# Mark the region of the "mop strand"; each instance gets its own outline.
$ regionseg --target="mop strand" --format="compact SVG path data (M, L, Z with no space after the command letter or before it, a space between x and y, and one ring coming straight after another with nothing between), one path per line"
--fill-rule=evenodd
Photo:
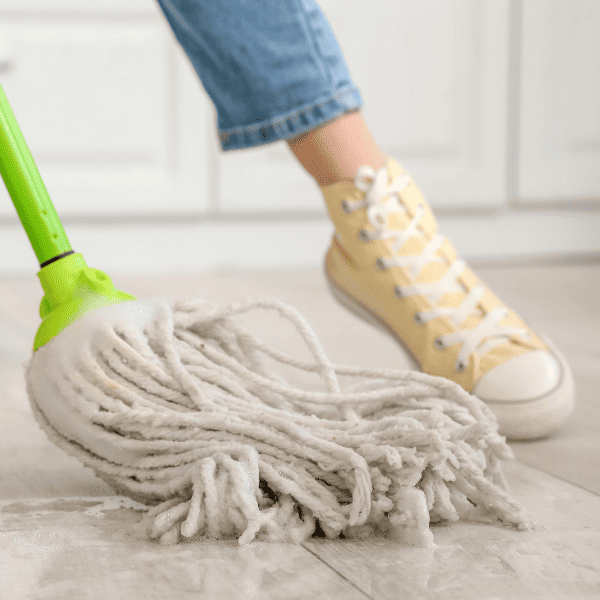
M35 417L49 439L82 462L117 491L151 507L144 517L150 536L164 544L178 543L183 538L238 538L241 545L253 540L303 542L319 528L326 536L362 539L377 535L392 536L411 544L430 545L433 539L429 524L462 520L510 525L522 530L536 528L536 521L509 495L500 462L513 457L488 406L453 381L414 371L332 365L310 325L296 309L278 300L252 300L220 307L200 299L181 301L157 298L102 307L86 314L33 354L26 371L28 393ZM234 316L255 309L273 309L294 325L315 360L300 360L264 343L236 322ZM265 357L321 376L327 391L300 390L270 368ZM361 378L343 392L337 376Z

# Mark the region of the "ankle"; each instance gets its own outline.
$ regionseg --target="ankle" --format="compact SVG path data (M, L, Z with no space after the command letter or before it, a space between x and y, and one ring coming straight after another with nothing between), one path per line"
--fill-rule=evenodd
M388 157L377 144L361 114L357 110L345 114L322 126L286 141L291 150L302 165L322 188L340 182L353 182L358 168L363 165L369 165L376 170L387 164Z
M359 168L364 165L370 166L376 171L387 165L388 159L386 155L373 153L367 153L363 153L348 157L348 159L339 163L339 168L335 169L328 177L314 177L320 187L323 187L340 183L353 183Z

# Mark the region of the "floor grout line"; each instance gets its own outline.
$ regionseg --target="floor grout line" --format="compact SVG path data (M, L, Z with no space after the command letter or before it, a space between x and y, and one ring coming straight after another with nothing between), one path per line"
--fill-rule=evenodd
M516 458L515 461L545 474L549 476L559 480L564 483L571 485L581 490L589 493L597 497L600 497L600 494L594 490L587 489L580 484L568 480L561 476L554 473L548 471L538 466L519 458Z
M339 571L334 567L328 563L320 556L313 551L303 543L300 545L305 549L312 555L337 574L344 580L346 581L353 587L367 598L370 600L375 600L374 598L365 592L355 584L346 577Z

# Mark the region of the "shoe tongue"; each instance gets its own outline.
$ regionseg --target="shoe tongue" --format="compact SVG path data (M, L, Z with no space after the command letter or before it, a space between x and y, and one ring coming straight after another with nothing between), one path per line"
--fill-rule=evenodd
M388 228L392 230L406 230L409 226L417 209L419 202L424 202L427 210L418 228L428 231L428 238L424 235L411 237L398 253L400 256L421 255L437 230L437 224L434 216L421 194L414 190L404 193L400 192L401 202L409 212L397 211L388 215ZM428 283L440 280L450 266L445 262L431 263L426 265L415 279L416 283ZM445 293L436 304L441 307L458 307L465 298L464 292ZM388 157L387 169L389 186L397 177L409 174L394 158ZM434 255L443 259L440 249ZM430 225L428 228L426 219L430 219ZM386 200L392 202L391 197Z
M396 211L388 215L387 225L390 230L406 230L409 226L416 211L417 205L413 194L410 195L400 192L401 199L397 200L410 212ZM403 247L401 254L410 255L422 253L427 245L428 241L424 236L412 236ZM406 170L397 162L393 158L388 156L387 170L388 176L387 186L391 185L398 177L408 174ZM390 208L397 197L397 194L392 194L383 200Z

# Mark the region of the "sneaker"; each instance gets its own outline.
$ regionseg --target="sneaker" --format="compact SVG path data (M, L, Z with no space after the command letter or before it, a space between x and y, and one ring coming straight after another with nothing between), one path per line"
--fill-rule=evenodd
M569 364L547 337L539 333L494 295L457 254L450 240L439 233L434 215L410 174L390 156L386 165L377 171L367 165L359 168L354 182L341 182L321 188L336 233L325 258L324 271L334 298L349 310L393 336L408 353L416 368L426 373L453 380L486 403L498 418L499 433L513 440L536 439L550 435L566 423L574 407L575 386Z

